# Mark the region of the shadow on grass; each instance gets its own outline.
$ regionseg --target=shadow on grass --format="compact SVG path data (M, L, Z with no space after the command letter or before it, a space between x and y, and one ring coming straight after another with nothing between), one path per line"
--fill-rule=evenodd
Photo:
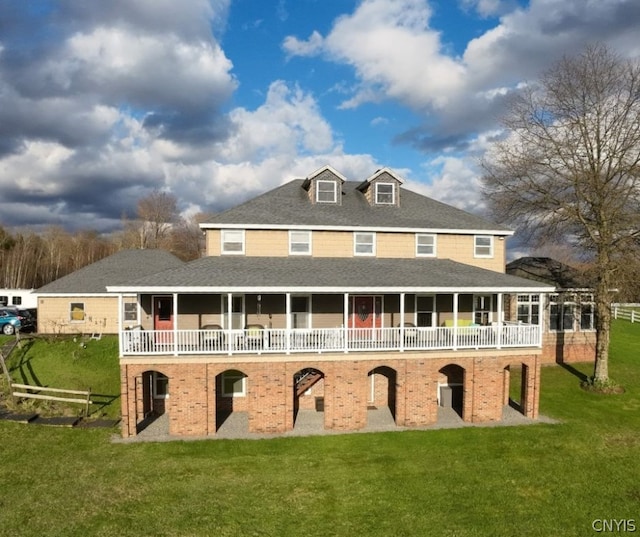
M574 376L578 378L581 383L585 381L588 381L589 379L588 375L578 370L569 364L562 362L559 365Z
M116 401L120 399L120 395L114 395L98 394L91 393L91 400L93 403L91 406L90 416L100 413Z

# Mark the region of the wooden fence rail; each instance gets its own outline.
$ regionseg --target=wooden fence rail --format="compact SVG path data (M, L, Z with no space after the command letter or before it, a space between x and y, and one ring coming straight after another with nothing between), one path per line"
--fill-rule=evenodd
M12 394L15 397L65 402L69 403L85 404L85 416L89 416L89 407L92 403L91 398L91 390L72 390L52 388L29 385L11 383L12 390L29 390L27 391L13 391ZM38 393L30 393L33 392L49 392L52 394L59 394L80 395L84 398L67 397L63 397L55 395L49 395Z

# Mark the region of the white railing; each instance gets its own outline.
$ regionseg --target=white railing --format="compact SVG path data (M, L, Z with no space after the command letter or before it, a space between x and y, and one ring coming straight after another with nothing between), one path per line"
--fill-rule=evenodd
M169 354L178 355L201 354L240 354L324 352L390 351L499 348L506 347L536 347L541 345L541 331L539 326L516 323L506 323L498 326L478 326L420 328L414 327L392 328L354 329L332 328L325 329L203 330L178 330L172 331L140 330L125 330L120 333L122 354L126 355Z

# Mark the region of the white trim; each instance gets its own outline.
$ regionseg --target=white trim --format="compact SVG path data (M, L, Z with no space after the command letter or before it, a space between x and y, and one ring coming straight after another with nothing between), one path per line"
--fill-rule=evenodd
M347 181L346 177L342 174L329 165L326 165L316 170L306 177L307 180L312 180L325 171L329 171L336 176L340 178L343 183Z
M112 290L111 292L99 293L67 293L45 294L39 295L38 299L39 298L81 298L96 298L115 297ZM138 294L134 291L123 293L123 297L134 297Z
M370 183L374 181L378 177L385 173L389 174L401 184L405 183L403 179L388 167L383 168L378 170L372 175L365 180Z
M221 255L244 255L245 253L246 244L245 229L222 229L220 235L220 249ZM241 246L242 246L240 251L225 251L224 247L225 243L234 243L239 241L233 241L225 240L225 233L230 231L240 231L241 235Z
M396 190L397 184L390 182L384 182L380 181L375 183L375 190L374 194L375 200L375 205L396 205ZM391 187L391 202L380 202L378 198L379 192L378 187L383 185ZM388 193L384 193L385 195Z
M201 229L223 230L227 229L268 230L293 230L332 231L356 231L364 229L358 226L313 225L305 224L288 225L282 224L252 224L248 223L244 224L222 223L199 223ZM398 227L380 226L367 227L367 231L381 232L416 233L427 233L467 235L488 235L502 237L512 236L515 231L501 230L494 230L437 228Z
M415 233L415 257L437 257L437 234L429 233ZM419 237L432 237L433 241L433 253L429 254L419 253L418 249L419 243Z
M353 256L366 256L370 257L376 255L376 249L377 237L375 232L365 231L353 231ZM364 253L357 251L358 239L357 241L359 235L370 235L372 238L371 245L372 243L372 251ZM368 242L365 244L369 244Z
M474 258L494 258L494 237L491 235L483 234L479 234L474 236L474 244L473 248ZM478 247L477 240L481 238L488 238L490 242L489 246L490 254L478 254L478 250L479 246ZM481 248L486 248L487 246L482 245Z
M312 231L308 230L289 230L289 255L298 256L307 256L312 255ZM294 251L292 249L292 233L307 233L308 243L308 250L304 252ZM296 244L304 244L298 241Z
M315 203L337 204L338 198L338 181L331 179L315 179ZM319 198L320 188L319 190L320 183L331 183L333 186L333 201L321 200ZM327 193L328 191L323 191L323 193Z
M439 287L435 286L425 287L419 286L397 287L347 287L333 286L329 287L307 286L299 286L289 287L283 286L273 287L263 286L255 287L251 286L247 287L229 286L222 287L212 286L176 286L140 287L132 290L128 287L114 286L109 289L112 293L125 292L134 292L140 294L170 294L174 292L185 294L199 294L203 293L218 294L234 293L241 294L283 294L287 292L302 294L310 293L323 294L340 294L345 293L378 294L384 293L391 294L403 292L427 294L436 293L450 293L457 292L461 294L488 293L552 293L554 288L550 287L528 287L524 288L516 287L471 287L462 289L458 287Z

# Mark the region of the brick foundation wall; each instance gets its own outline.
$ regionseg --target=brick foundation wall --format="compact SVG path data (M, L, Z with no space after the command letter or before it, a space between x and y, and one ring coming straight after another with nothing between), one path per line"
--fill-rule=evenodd
M151 370L168 376L168 398L161 402L169 416L169 434L177 436L212 436L229 412L248 412L249 433L279 433L293 429L296 409L315 409L318 397L324 401L324 423L326 430L355 431L367 426L367 406L373 403L379 407L389 406L398 426L421 427L436 423L438 415L438 387L445 382L462 383L462 419L471 422L499 421L508 398L510 366L524 369L526 376L523 381L522 396L522 411L527 417L537 418L539 400L540 354L497 355L472 353L438 358L433 358L414 353L387 355L380 353L377 359L344 360L330 355L311 355L304 361L269 360L263 355L259 361L224 363L182 358L177 361L171 357L149 358L146 363L121 363L122 407L122 433L124 437L136 436L138 426L147 411L162 412L162 404L148 403L149 389L145 389ZM246 374L246 395L237 397L222 397L221 392L221 373L234 369ZM324 376L312 389L311 394L295 397L294 377L296 373L310 366L316 369ZM372 380L374 389L372 402Z

